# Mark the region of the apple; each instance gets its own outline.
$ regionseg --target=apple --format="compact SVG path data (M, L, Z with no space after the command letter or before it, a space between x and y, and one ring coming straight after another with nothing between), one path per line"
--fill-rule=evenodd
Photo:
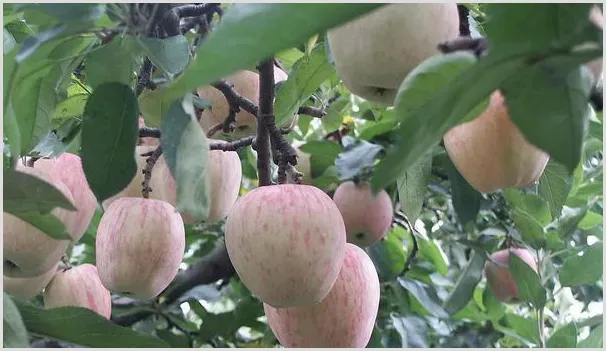
M46 287L57 272L60 262L57 262L54 267L41 275L29 278L14 278L3 276L3 290L6 292L23 301L28 301L40 293Z
M97 200L93 192L90 188L82 167L82 162L80 156L70 153L64 152L59 157L51 159L38 159L34 164L34 168L42 169L49 173L52 177L64 183L72 194L74 201L74 205L78 210L74 213L73 217L69 224L68 229L75 242L79 241L85 233L94 216L97 205Z
M529 142L518 128L510 119L505 100L500 91L496 91L491 94L489 105L479 116L472 120L458 125L446 132L443 138L446 151L456 168L472 187L481 192L488 193L505 188L515 187L522 188L529 186L540 178L549 160L549 155Z
M3 274L8 277L15 278L31 278L39 276L51 270L66 252L71 241L67 239L55 239L23 220L9 213L3 212ZM74 200L69 190L65 184L53 178L43 170L26 166L18 162L15 170L32 175L52 185L58 190L74 205ZM68 228L69 224L74 212L57 207L50 212Z
M208 157L210 181L210 206L209 215L206 222L211 223L224 219L232 208L238 196L242 178L242 171L240 159L236 151L209 150ZM149 199L155 199L167 202L176 207L177 202L177 184L166 162L165 158L161 155L154 165L149 185L152 190L149 195ZM116 195L104 202L106 208L114 199L122 197L142 197L142 183L144 179L142 171L146 165L147 158L139 155L155 150L155 146L143 145L136 148L136 157L138 166L136 175L126 188ZM181 213L184 223L196 223L195 219L186 213ZM225 141L209 139L212 143L225 143Z
M225 227L225 242L230 259L238 275L245 286L262 301L274 307L292 307L312 304L321 301L329 292L336 280L344 259L346 238L345 226L338 209L330 197L319 189L308 185L282 184L255 188L239 199L228 216Z
M199 122L206 134L211 127L224 121L229 114L229 104L222 92L211 86L207 86L197 89L198 96L211 104L211 108L203 111ZM259 73L247 70L243 70L235 73L224 79L227 83L231 84L236 92L256 105L259 106ZM256 134L256 117L243 109L241 109L236 115L235 129L232 135L234 139L238 139ZM277 67L274 67L274 83L278 83L287 80L288 76L286 72ZM296 120L297 114L284 124L290 125ZM219 132L214 136L219 139Z
M286 348L362 348L366 347L371 337L378 312L380 296L380 287L378 275L372 260L361 248L349 243L346 245L344 261L338 277L329 294L319 303L307 306L284 308L275 308L264 303L264 310L269 325L279 342Z
M108 206L99 223L96 240L96 262L100 279L103 285L112 292L127 294L143 300L153 299L161 293L175 277L185 254L185 231L182 218L173 206L166 202L153 199L123 197L115 200Z
M100 280L96 266L89 264L82 264L82 265L58 271L54 277L45 289L43 295L45 309L64 307L81 307L89 309L108 319L110 318L111 314L112 301L110 292L104 287Z
M437 47L440 42L454 39L459 36L459 21L456 3L403 3L386 5L328 31L327 37L331 54L336 70L343 82L352 93L372 102L393 105L399 87L408 74L417 66L430 57L439 54Z
M603 69L603 59L599 58L592 61L586 64L587 68L591 71L595 82L599 81L602 75ZM594 6L591 10L589 16L590 21L603 30L603 14L599 6Z
M390 227L393 220L393 207L391 199L385 190L382 190L374 197L370 185L366 182L361 182L357 184L352 181L346 181L338 186L333 196L333 200L339 209L344 221L347 232L347 241L361 247L367 247L384 237Z
M510 253L515 255L532 268L536 272L538 271L537 264L533 256L528 250L521 248L511 248L493 253L490 257L494 263L490 261L486 261L485 266L485 273L487 281L487 285L499 300L506 303L517 303L520 299L517 284L508 268Z

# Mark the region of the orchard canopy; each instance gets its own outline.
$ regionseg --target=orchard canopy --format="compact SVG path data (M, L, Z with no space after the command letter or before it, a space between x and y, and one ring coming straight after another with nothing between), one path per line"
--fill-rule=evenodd
M603 14L602 4L310 3L156 3L4 4L3 9L4 42L3 89L3 235L4 347L257 347L440 348L444 347L603 348L603 115L602 70Z

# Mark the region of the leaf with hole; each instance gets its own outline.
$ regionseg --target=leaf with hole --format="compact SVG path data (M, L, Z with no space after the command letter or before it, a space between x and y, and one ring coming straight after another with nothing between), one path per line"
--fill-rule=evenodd
M196 120L192 100L187 98L182 101L177 101L171 106L162 123L161 143L166 161L177 185L177 210L186 212L194 218L203 220L207 219L210 209L210 172L208 160L209 144L204 132Z
M138 136L138 117L139 113L135 95L131 88L120 83L111 82L99 85L88 99L84 110L81 143L81 155L83 169L90 187L99 203L123 190L135 176L137 168L135 157L135 149Z

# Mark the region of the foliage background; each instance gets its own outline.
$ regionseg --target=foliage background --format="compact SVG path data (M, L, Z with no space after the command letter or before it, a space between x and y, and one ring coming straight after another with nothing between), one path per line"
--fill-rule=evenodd
M603 347L603 334L602 113L588 104L587 125L580 140L563 139L552 121L534 117L525 128L543 131L564 146L571 145L579 151L579 162L553 156L538 184L523 190L510 189L482 195L471 188L452 165L441 144L436 143L397 179L383 184L399 206L391 229L385 239L366 249L381 276L381 304L370 347ZM320 108L328 112L322 119L300 114L297 127L286 138L311 156L314 184L331 194L343 178L374 167L391 150L402 150L399 130L394 128L402 116L400 107L386 109L351 95L337 78L324 37L325 27L297 29L291 10L303 17L326 13L317 23L339 21L337 5L279 5L246 5L205 40L194 62L183 49L197 40L195 29L175 39L153 40L129 35L126 28L119 27L111 49L99 48L102 38L118 26L124 5L42 5L23 6L4 4L4 166L10 166L10 155L55 156L63 152L78 152L94 160L102 150L108 133L84 146L82 134L99 126L86 126L82 116L91 94L104 83L119 82L134 86L145 54L164 70L155 77L159 85L188 64L192 72L211 72L196 79L212 81L215 75L260 59L262 53L280 47L276 57L290 75L291 86L277 89L276 114L278 119L293 92L302 105ZM43 310L41 297L27 303L4 299L5 346L22 344L25 335L7 330L7 325L19 331L24 325L34 346L116 346L169 345L173 347L271 347L279 345L265 321L261 303L233 276L197 286L167 304L163 297L149 303L113 295L112 319L124 329L77 308ZM540 250L542 266L539 277L520 269L516 278L526 282L525 304L502 305L487 288L482 272L486 254L501 248L506 240ZM510 30L526 12L547 11L546 20L570 4L509 5L511 20L491 27L485 11L506 11L501 8L470 4L470 24L473 37ZM187 250L183 270L211 256L222 241L223 226L187 226ZM84 238L70 251L70 264L94 263L95 228L103 212L99 208ZM241 195L257 185L256 153L248 147L239 150L244 176ZM268 17L276 28L250 51L231 46L224 38L259 34ZM144 112L163 108L154 95L142 94L138 101L148 123L155 121ZM207 55L214 49L246 57L220 66ZM309 38L282 49L277 28L294 33L293 38ZM420 81L415 88L432 95L444 82ZM533 29L526 39L538 44L538 25L522 24ZM549 110L551 98L543 96L543 104L525 101ZM117 119L105 122L109 131L124 122ZM117 186L130 175L115 173ZM16 71L16 57L28 54ZM211 26L219 28L219 15L215 15ZM111 161L97 164L98 169L111 166ZM434 68L448 76L447 66ZM411 220L417 230L411 232L406 220ZM233 7L224 4L223 11L227 15ZM84 71L79 68L83 57L87 60ZM333 139L342 136L342 146ZM96 336L85 334L94 328ZM573 122L577 116L565 116Z

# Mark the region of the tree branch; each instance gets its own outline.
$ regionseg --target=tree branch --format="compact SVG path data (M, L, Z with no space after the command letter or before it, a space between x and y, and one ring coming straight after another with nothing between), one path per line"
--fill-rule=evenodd
M153 152L146 161L146 165L142 171L144 175L144 179L142 183L142 194L144 198L149 198L149 193L154 190L149 187L149 183L151 179L153 167L163 152L161 144Z
M460 36L465 36L463 37L469 36L471 35L470 30L469 17L468 19L469 14L469 10L466 6L462 5L457 5L459 21L459 32Z
M590 101L593 105L595 110L598 111L603 111L603 89L602 87L598 87L597 84L592 88L590 96Z
M270 151L269 128L268 129L269 120L273 115L274 85L274 68L272 60L264 61L260 66L259 82L259 113L257 117L257 136L254 146L257 152L257 165L259 182L259 186L264 186L271 185L270 158Z

